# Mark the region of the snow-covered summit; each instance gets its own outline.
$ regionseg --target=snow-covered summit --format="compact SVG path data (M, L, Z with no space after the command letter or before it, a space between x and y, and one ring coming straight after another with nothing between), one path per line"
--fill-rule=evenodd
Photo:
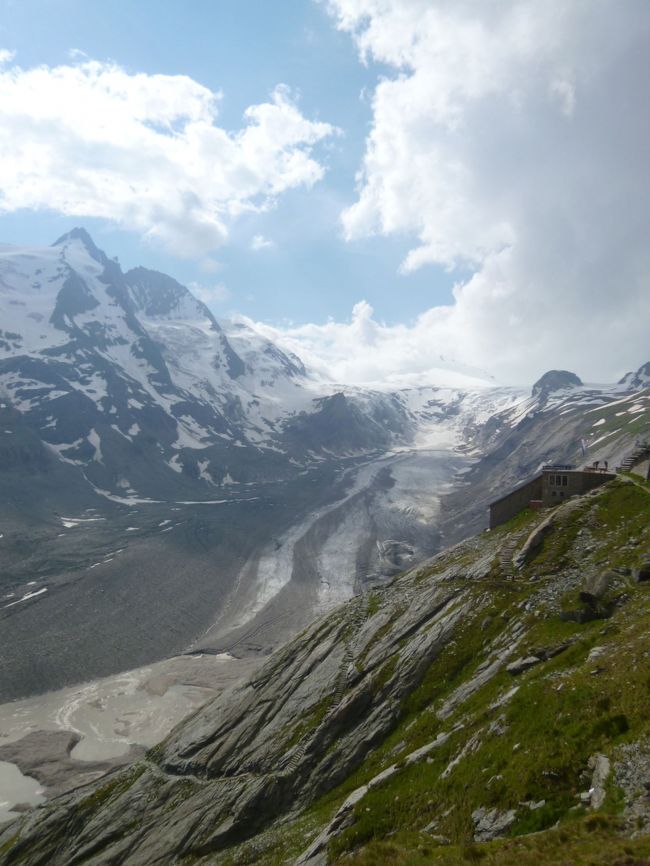
M123 274L117 262L106 257L83 229L74 229L50 247L1 246L0 255L0 394L59 459L81 467L99 489L115 489L116 484L132 489L131 478L124 479L125 451L147 456L175 482L179 473L198 474L205 481L218 483L227 470L216 467L212 477L205 458L199 470L196 452L233 446L241 448L275 447L271 440L279 434L282 415L309 408L315 395L301 384L306 377L303 366L248 329L238 329L237 342L245 351L242 359L208 308L171 277L140 267Z
M66 247L72 243L77 242L83 246L87 253L99 263L103 265L107 263L108 260L104 252L97 247L88 232L83 227L76 227L58 238L52 245L54 247Z
M641 388L645 388L650 387L650 361L640 367L637 371L628 373L620 380L618 384L629 390L637 390Z
M534 383L532 390L532 396L545 397L554 392L580 387L584 384L577 375L569 371L563 370L549 370Z

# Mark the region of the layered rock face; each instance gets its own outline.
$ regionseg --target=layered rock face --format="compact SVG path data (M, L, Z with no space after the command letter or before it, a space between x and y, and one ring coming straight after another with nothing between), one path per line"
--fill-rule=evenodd
M464 542L380 588L359 596L312 624L271 658L247 683L221 695L180 726L142 761L45 805L3 830L0 847L6 864L205 864L344 863L355 850L359 863L384 863L380 840L389 839L395 862L418 863L425 833L429 858L458 850L453 846L508 836L546 830L552 849L555 822L563 818L566 840L578 834L592 812L622 802L612 779L628 793L615 829L603 818L601 848L612 853L622 832L633 853L650 821L646 791L631 792L635 755L645 755L650 707L643 660L650 652L650 599L646 583L633 579L650 546L650 495L634 481L617 481L546 514L525 513L508 525ZM542 544L526 543L546 520ZM515 567L505 570L500 552L507 548ZM497 863L512 863L506 847ZM590 600L598 583L598 606Z

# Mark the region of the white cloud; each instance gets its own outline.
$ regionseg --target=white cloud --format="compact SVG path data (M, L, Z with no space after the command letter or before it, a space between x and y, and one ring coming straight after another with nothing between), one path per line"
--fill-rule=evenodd
M15 56L15 52L8 49L0 48L0 65L4 64L9 63L13 60Z
M429 309L404 336L424 338L425 325L430 344L511 380L530 379L549 366L570 366L589 377L610 378L647 360L647 324L650 318L650 247L646 239L650 216L650 173L647 168L650 5L640 0L626 4L624 15L617 0L392 0L328 0L339 27L353 35L362 59L377 61L384 66L372 99L373 119L359 176L357 199L341 216L347 240L373 235L407 235L419 239L400 266L404 274L432 263L471 269L474 276L457 284L452 305Z
M266 238L263 235L259 234L252 238L250 246L253 251L258 251L271 248L275 246L274 242Z
M298 355L310 369L325 380L348 384L356 384L381 389L389 389L422 385L484 385L490 378L488 373L462 363L452 354L446 354L431 337L436 311L428 311L411 324L387 325L376 320L371 305L362 300L353 307L351 318L348 322L329 321L321 325L314 324L280 327L246 321L252 326L283 348Z
M324 169L313 153L313 147L336 131L330 124L307 120L296 107L286 87L276 87L269 102L248 107L242 129L231 133L215 124L220 96L184 75L129 74L117 65L92 61L54 67L43 66L27 69L6 66L0 70L0 211L10 212L23 208L50 208L67 215L102 217L159 242L180 255L203 255L226 240L230 222L242 213L269 209L278 195L295 186L311 186L323 176Z
M196 282L189 282L188 287L194 296L204 303L209 306L222 303L231 298L231 292L224 284L216 284L209 286Z

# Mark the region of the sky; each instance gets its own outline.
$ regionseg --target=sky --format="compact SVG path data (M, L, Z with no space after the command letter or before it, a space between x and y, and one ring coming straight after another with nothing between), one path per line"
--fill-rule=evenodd
M220 318L242 316L321 373L339 382L380 386L437 382L441 366L486 372L502 383L529 383L550 367L572 369L588 381L612 381L650 359L650 170L650 4L645 0L283 0L155 0L0 0L0 242L47 245L75 225L85 225L98 245L127 268L140 264L164 271L190 287Z

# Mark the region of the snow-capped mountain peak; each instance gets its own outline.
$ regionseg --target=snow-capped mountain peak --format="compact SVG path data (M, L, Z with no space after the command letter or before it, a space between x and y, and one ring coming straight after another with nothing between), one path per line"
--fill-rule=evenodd
M80 243L88 254L100 264L105 265L108 261L105 253L98 248L87 231L81 227L76 227L58 238L52 245L54 247L65 247L76 242Z
M641 388L645 388L650 387L650 361L640 367L637 371L628 373L617 383L629 390L637 390Z
M224 474L222 448L234 445L258 449L277 433L277 420L286 413L275 396L264 398L269 390L295 392L291 411L309 406L314 395L301 391L297 380L304 370L269 344L262 351L267 366L260 372L240 357L207 307L171 277L139 267L123 275L118 263L106 257L82 228L62 236L51 248L0 246L0 393L57 458L79 466L98 489L110 490L123 483L125 474L142 474L142 466L125 471L130 461L124 455L132 448L131 463L152 461L159 467L150 477L168 474L168 484L178 483L178 473L196 473L196 452L216 449L214 476L206 470L210 460L203 460L202 480L217 483ZM248 344L261 342L251 331ZM246 342L240 329L238 343Z

